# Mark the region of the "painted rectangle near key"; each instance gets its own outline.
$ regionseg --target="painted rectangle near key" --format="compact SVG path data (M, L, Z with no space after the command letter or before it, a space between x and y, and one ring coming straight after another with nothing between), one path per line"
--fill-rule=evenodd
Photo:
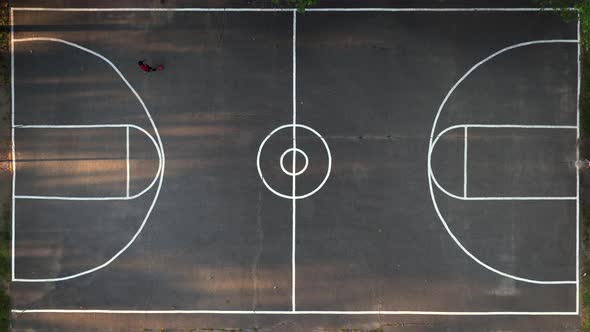
M467 198L483 197L576 197L576 171L575 167L576 151L576 130L569 128L532 127L528 128L502 127L469 127L466 141L467 147L467 153L465 166L466 194Z
M16 170L16 185L15 192L17 196L105 197L125 196L127 184L127 166L126 127L106 128L79 128L61 127L49 128L29 127L15 128Z

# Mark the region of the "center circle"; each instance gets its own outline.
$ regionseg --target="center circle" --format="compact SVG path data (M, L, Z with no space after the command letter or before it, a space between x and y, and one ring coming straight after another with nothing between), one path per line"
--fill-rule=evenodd
M329 146L326 141L317 131L310 127L302 124L288 124L280 126L271 131L262 141L259 146L256 158L256 165L259 176L263 183L271 192L280 197L294 200L307 198L320 190L326 183L330 175L332 166L332 158ZM324 176L320 183L312 190L300 195L295 195L295 180L293 183L292 192L289 194L282 193L276 190L268 183L263 174L261 166L261 156L265 145L278 131L291 129L293 134L293 139L295 139L295 129L302 129L310 132L321 141L325 149L327 163ZM305 156L307 166L308 159L304 152L293 148L284 152L280 159L281 169L287 174L294 176L303 173L306 167L298 172L293 171L291 172L287 171L283 164L284 156L291 151L294 155L298 152Z
M283 153L280 158L280 164L282 171L286 174L290 176L297 176L303 173L304 173L308 166L309 162L308 156L307 156L305 152L300 149L296 148L290 148L283 152ZM288 171L286 167L285 169L284 163L284 159L285 157L290 151L293 155L293 158L296 158L296 153L299 153L304 157L305 163L303 167L300 171L293 173L292 171Z

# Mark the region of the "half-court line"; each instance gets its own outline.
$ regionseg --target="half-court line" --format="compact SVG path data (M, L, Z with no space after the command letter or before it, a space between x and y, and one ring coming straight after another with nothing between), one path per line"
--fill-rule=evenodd
M296 44L297 16L297 12L293 10L292 17L292 77L292 102L293 108L292 147L293 151L292 164L292 286L291 294L292 298L292 311L296 311L296 203L297 199L296 184L296 179L297 175L296 170L296 164L297 138L296 134L297 122L296 91Z
M362 311L298 311L294 310L288 311L259 311L237 310L107 310L87 309L73 310L65 309L12 309L12 312L17 314L36 313L71 313L94 314L205 314L228 315L422 315L445 316L503 316L526 315L538 316L561 315L566 316L573 315L577 315L577 312L543 311L467 311L463 312L459 311Z

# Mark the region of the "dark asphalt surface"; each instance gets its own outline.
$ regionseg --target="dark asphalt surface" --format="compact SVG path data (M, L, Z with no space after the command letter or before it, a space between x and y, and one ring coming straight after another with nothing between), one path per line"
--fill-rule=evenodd
M503 12L459 13L309 12L297 15L297 121L318 131L329 145L333 164L329 179L315 195L296 201L297 310L536 311L575 311L576 285L538 285L499 276L473 261L453 242L433 208L433 196L450 229L471 253L494 268L524 278L543 280L576 280L576 201L466 201L450 198L437 188L431 198L427 168L430 135L438 107L453 84L477 62L502 48L525 41L548 39L577 39L576 26L550 13ZM292 202L269 192L258 176L256 157L260 143L275 127L292 123L292 12L235 13L169 12L14 12L15 38L50 37L72 41L99 53L112 61L144 100L159 131L167 159L162 189L143 231L125 253L101 271L67 281L40 283L11 283L14 309L240 310L291 310L291 258ZM505 53L479 68L453 93L436 123L435 136L449 126L465 124L509 124L576 125L577 44L546 44L523 47ZM15 124L134 124L156 135L137 100L107 63L75 48L51 41L15 43ZM76 273L104 263L126 244L137 230L154 198L155 188L131 201L88 201L16 200L16 278L52 278ZM14 314L16 331L111 330L233 328L285 331L317 331L347 328L366 330L382 326L385 331L413 331L576 330L578 316L458 317L377 315L371 316L149 315ZM495 129L469 128L468 196L575 196L575 129ZM124 134L120 130L16 129L17 195L47 195L57 177L72 176L55 188L60 195L120 196L125 181ZM463 194L464 137L461 129L443 135L432 155L432 169L442 186L452 193ZM328 168L325 147L313 133L297 127L297 146L309 157L309 167L296 181L296 195L303 195L320 185ZM292 178L282 172L278 159L292 144L290 127L267 140L259 165L269 185L290 196ZM144 134L133 133L131 183L135 194L146 187L157 169L158 155ZM138 58L165 65L165 71L146 75L135 67Z

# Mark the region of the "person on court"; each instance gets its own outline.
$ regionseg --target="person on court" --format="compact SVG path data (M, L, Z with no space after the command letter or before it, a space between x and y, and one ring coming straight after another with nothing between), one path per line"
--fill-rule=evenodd
M145 72L160 71L164 69L163 65L159 65L155 68L152 67L143 62L145 61L143 60L139 60L138 63L139 68Z

